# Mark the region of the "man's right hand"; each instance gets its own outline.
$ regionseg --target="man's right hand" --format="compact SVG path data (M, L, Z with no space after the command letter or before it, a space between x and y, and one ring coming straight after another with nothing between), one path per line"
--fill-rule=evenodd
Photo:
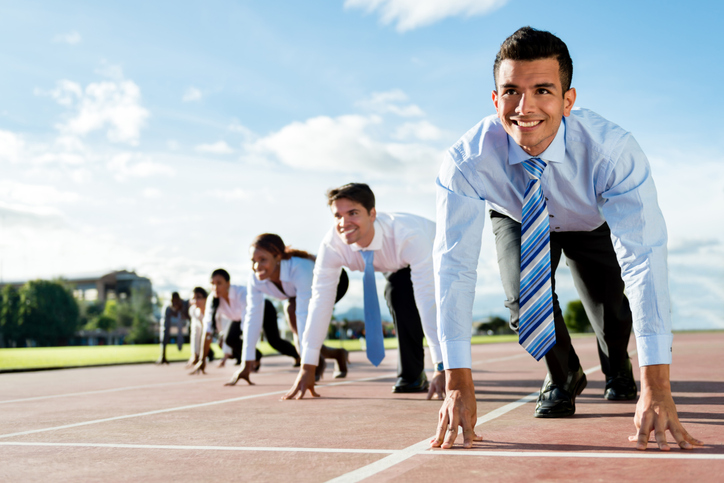
M316 365L304 364L301 368L294 384L287 394L282 397L283 400L296 399L302 399L307 391L308 390L313 397L319 397L321 396L314 391L315 381L315 373Z
M471 448L474 441L482 441L482 436L475 433L474 429L477 422L477 406L471 369L461 368L446 370L446 398L440 410L436 436L431 441L431 447L440 447L444 449L452 448L458 434L458 427L462 427L464 439L463 448Z

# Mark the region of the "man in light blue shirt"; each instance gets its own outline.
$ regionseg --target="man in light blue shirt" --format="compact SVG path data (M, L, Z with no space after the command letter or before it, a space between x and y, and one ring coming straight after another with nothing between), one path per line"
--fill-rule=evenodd
M689 435L679 422L669 383L672 341L666 259L667 230L659 208L648 161L631 134L589 110L573 110L577 92L571 87L572 64L566 45L552 34L524 27L503 42L494 67L496 90L491 94L498 115L490 116L471 129L448 151L437 179L437 231L434 256L439 332L447 383L446 393L433 446L452 447L460 425L463 429L465 448L478 438L474 431L477 418L471 367L470 339L477 264L487 204L490 209L501 275L514 330L518 330L522 207L529 176L521 163L534 157L546 164L540 179L550 224L550 251L556 343L545 356L548 371L535 410L536 417L564 417L575 413L575 397L586 387L586 380L564 323L555 293L555 270L564 252L577 288L597 336L599 354L607 381L604 398L615 400L636 399L636 389L627 350L632 325L636 336L641 377L641 393L635 415L637 449L645 449L651 431L655 431L658 448L668 450L664 431L669 430L683 449L702 443Z

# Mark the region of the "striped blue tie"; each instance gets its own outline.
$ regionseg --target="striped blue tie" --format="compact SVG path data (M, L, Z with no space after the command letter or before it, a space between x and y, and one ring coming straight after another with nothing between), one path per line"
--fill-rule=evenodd
M375 281L375 273L373 264L374 256L374 251L360 251L365 263L363 279L363 283L365 326L365 337L367 357L374 366L378 366L381 363L385 356L384 342L379 303Z
M525 193L521 231L521 264L519 334L519 342L536 360L540 360L556 343L554 322L551 280L550 241L549 216L541 187L540 178L546 166L545 162L537 157L521 162L530 177Z

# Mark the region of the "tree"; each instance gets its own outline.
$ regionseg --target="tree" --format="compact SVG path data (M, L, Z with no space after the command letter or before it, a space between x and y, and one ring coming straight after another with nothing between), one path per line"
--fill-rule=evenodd
M138 343L153 343L155 339L156 335L152 329L153 313L153 305L151 299L151 294L146 290L133 288L129 300L123 302L118 306L126 306L123 310L130 315L131 320L129 325L131 329L127 339L129 342Z
M0 293L0 332L6 343L13 342L15 346L23 339L21 327L19 326L18 313L20 301L20 297L17 289L10 285L5 285Z
M57 281L37 280L27 282L19 291L20 301L18 313L18 321L24 336L34 340L40 345L49 346L62 344L76 332L79 322L79 307L70 289L61 282Z
M579 299L568 303L564 315L564 321L570 332L592 332L592 327L586 313L582 303Z

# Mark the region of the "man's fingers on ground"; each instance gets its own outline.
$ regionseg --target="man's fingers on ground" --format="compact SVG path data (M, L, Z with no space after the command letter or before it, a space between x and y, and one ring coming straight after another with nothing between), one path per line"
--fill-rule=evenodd
M665 451L669 451L670 449L666 439L666 435L664 430L661 430L657 429L654 433L657 444L660 450Z

